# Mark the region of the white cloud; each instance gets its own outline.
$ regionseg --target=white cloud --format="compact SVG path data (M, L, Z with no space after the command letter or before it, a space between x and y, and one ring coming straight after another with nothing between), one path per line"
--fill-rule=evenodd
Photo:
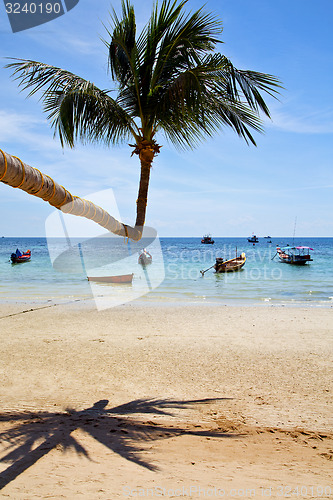
M265 119L265 126L268 128L277 128L284 131L302 134L333 134L333 109L325 109L313 111L308 110L304 111L298 111L293 114L290 111L286 112L275 110L272 111L272 120Z
M93 39L87 40L84 34L75 31L70 33L64 29L56 28L52 28L48 31L35 31L31 30L28 34L29 38L30 38L44 47L52 47L53 50L58 48L61 52L63 57L65 53L71 54L75 53L75 55L81 57L84 55L94 56L100 58L103 54L103 44L96 34ZM105 48L104 52L106 52Z
M48 150L56 148L56 144L52 139L52 135L45 134L37 130L41 126L46 127L46 122L43 120L33 115L4 110L0 110L0 142L3 146L7 143L22 144L26 144L29 149L43 149Z

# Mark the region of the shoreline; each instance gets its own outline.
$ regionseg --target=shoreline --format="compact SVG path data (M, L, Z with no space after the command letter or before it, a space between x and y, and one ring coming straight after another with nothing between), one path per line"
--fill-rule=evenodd
M274 302L273 300L263 299L226 299L223 303L222 301L206 300L194 301L190 299L181 301L174 299L168 300L148 299L144 300L140 299L136 299L119 305L113 306L104 309L110 309L127 306L142 308L164 308L183 307L187 308L191 307L196 308L204 307L216 308L221 307L244 308L272 308L305 309L313 309L328 310L333 309L333 301L325 301L325 303L315 301L307 302L293 302L291 301L283 303L279 301ZM41 309L49 307L60 307L80 304L98 310L94 298L82 298L64 299L60 301L50 299L32 300L0 299L0 315L2 308L7 308L21 307L27 309Z

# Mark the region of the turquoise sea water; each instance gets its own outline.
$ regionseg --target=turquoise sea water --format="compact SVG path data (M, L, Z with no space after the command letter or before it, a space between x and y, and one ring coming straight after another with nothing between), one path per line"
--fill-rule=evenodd
M59 272L52 267L46 238L0 238L0 302L9 302L59 303L92 298L93 294L102 293L111 286L114 294L121 296L127 289L135 292L136 300L147 304L162 303L202 304L283 305L333 307L333 238L295 238L294 244L312 247L313 262L299 267L279 262L279 258L272 259L276 252L276 245L293 244L292 238L272 238L272 244L263 238L254 246L244 238L215 238L215 245L202 245L199 238L160 238L161 253L155 255L152 246L153 262L145 272L137 262L137 249L133 251L133 257L126 269L119 264L120 274L129 272L134 274L132 285L96 285L93 291L83 271ZM248 261L241 272L216 275L211 268L202 278L200 271L213 265L216 257L233 258L237 247L238 254L244 251ZM18 247L22 252L29 248L32 252L31 262L15 265L10 264L10 255ZM94 251L102 263L105 248ZM119 248L124 246L123 240L119 238ZM130 244L125 251L131 254ZM153 285L162 281L155 289ZM115 262L113 269L118 268Z

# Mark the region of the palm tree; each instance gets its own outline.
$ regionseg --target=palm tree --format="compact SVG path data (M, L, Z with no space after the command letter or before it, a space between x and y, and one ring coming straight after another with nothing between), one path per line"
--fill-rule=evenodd
M112 90L101 90L92 83L68 71L39 62L19 59L8 65L22 88L30 90L29 96L40 92L46 113L62 145L74 147L77 142L99 142L110 145L132 141L133 154L139 155L141 169L135 227L129 228L117 227L117 234L129 234L134 239L140 239L145 221L150 172L154 157L161 151L156 139L157 133L163 132L165 137L178 148L184 149L193 148L204 139L213 135L224 126L229 127L248 143L256 144L251 130L262 132L260 112L269 117L271 113L261 94L276 96L280 81L271 75L248 70L239 70L223 55L214 51L223 29L221 21L211 14L204 12L202 8L193 13L186 14L183 9L188 0L162 0L160 7L156 1L148 23L137 36L134 8L128 0L122 0L122 19L112 9L110 27L107 31L109 40L104 42L108 48L110 73L115 86ZM73 196L69 194L61 203L73 202ZM75 206L70 211L75 214Z

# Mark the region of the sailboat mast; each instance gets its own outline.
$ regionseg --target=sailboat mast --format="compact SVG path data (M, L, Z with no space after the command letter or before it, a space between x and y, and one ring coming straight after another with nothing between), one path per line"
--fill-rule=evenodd
M294 229L293 236L293 240L292 244L294 247L294 242L296 230L297 216L295 218Z

